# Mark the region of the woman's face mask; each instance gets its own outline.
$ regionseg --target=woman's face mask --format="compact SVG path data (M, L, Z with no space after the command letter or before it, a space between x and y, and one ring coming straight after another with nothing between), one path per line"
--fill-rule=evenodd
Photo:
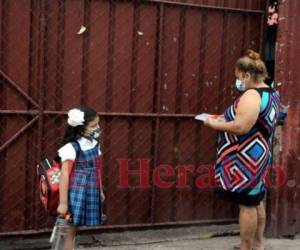
M239 71L236 68L235 74L236 78L235 85L236 89L242 92L246 91L250 77L249 73L243 73Z
M238 90L242 92L246 90L246 86L244 81L237 79L236 78L235 86Z

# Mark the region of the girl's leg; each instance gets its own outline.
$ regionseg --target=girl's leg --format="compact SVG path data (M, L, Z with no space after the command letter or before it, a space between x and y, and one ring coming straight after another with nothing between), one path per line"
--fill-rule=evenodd
M257 213L257 229L255 235L254 244L254 248L257 250L264 250L264 236L263 238L265 228L266 220L266 215L265 208L263 202L262 202L256 207Z
M71 228L68 235L66 236L65 240L64 249L62 250L72 250L74 249L74 245L76 233L76 228L75 226L71 226Z
M240 206L239 220L240 228L240 232L241 242L240 249L243 250L251 250L254 242L255 234L257 227L257 211L256 207L249 207L241 205Z

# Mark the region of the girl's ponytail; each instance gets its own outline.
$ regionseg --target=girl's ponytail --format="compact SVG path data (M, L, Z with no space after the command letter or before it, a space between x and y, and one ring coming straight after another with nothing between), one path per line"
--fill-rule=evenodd
M75 141L82 136L83 130L84 132L83 126L73 127L69 125L68 126L66 129L63 141L63 144L65 144L69 142L73 142Z

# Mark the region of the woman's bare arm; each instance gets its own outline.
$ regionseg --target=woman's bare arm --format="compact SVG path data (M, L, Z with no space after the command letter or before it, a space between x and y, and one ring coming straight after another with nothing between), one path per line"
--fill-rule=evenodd
M256 122L260 112L261 100L259 93L255 90L249 90L244 93L240 99L237 107L235 120L228 122L220 123L216 122L212 119L207 119L204 123L208 126L219 131L224 131L238 135L243 135L250 131L253 126Z

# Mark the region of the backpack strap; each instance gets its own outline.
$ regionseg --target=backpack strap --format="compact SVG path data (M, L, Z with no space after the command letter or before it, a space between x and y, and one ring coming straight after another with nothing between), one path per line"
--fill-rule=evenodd
M78 141L76 140L71 142L70 142L73 147L74 148L76 153L76 156L75 161L78 156L82 155L82 150L80 146Z

